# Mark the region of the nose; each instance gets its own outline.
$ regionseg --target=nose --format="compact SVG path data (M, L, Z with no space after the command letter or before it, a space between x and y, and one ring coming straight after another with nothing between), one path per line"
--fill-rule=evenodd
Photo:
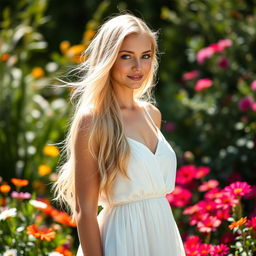
M136 70L141 70L141 63L139 59L135 59L133 65L133 69Z

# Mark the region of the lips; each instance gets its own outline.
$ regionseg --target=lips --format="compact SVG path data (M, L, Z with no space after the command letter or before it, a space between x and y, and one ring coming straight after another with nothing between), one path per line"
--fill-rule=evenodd
M143 75L135 75L133 76L128 76L129 78L135 81L138 81L142 79Z

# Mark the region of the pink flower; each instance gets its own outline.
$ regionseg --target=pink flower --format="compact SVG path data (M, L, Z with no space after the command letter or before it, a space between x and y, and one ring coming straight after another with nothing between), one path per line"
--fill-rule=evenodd
M217 43L212 43L214 44L210 44L208 47L212 49L214 53L217 53L223 51L223 48Z
M218 196L215 200L217 210L218 209L227 209L231 208L235 206L239 203L239 201L236 196L232 193L228 192L225 190L224 189L219 198Z
M169 132L171 132L175 130L176 129L176 125L172 122L167 122L165 125L165 130Z
M229 60L228 59L223 57L224 58L221 58L218 60L218 64L220 68L225 69L229 66Z
M213 201L207 200L203 200L199 202L198 205L199 206L201 211L206 212L211 212L215 210L216 209L216 205L218 205Z
M220 245L212 246L211 252L210 250L210 255L213 256L224 256L228 254L229 252L229 247L227 245L223 244L218 244Z
M204 198L208 200L209 200L221 197L222 193L221 191L223 191L219 188L218 187L211 189L211 190L204 194Z
M176 180L177 184L185 184L191 181L195 176L196 171L196 167L193 165L185 165L181 167L177 170L177 175Z
M249 97L246 97L242 98L239 102L239 107L240 111L246 111L252 107L253 102L254 102L252 98L248 96Z
M219 184L220 183L216 180L214 179L210 179L212 180L209 180L205 182L201 185L199 186L198 190L202 192L204 192L214 188L218 186Z
M31 198L31 194L27 192L23 193L25 192L20 192L12 191L11 196L12 198L23 199L27 199Z
M204 89L212 86L212 80L208 78L205 78L201 79L196 82L195 89L197 91L202 91Z
M199 179L207 175L210 171L211 170L207 167L201 166L203 167L200 167L196 169L195 178L198 179Z
M252 217L252 218L248 220L246 224L248 226L246 227L252 228L255 232L256 230L256 217Z
M216 229L221 223L221 222L217 217L213 216L208 216L206 217L199 222L197 223L197 227L200 232L205 233L209 233L216 230Z
M253 102L251 106L251 108L255 113L256 111L256 102Z
M232 45L232 41L228 39L222 39L224 40L219 40L218 42L219 48L223 50L227 47L233 46Z
M183 212L183 214L187 214L190 215L195 213L199 211L200 209L200 207L196 204L191 206L190 206L186 208Z
M201 211L199 211L197 212L191 216L190 217L190 218L189 222L191 226L198 224L198 223L204 219L209 216L209 213Z
M198 256L199 254L199 250L201 242L201 240L199 236L189 236L191 237L187 238L184 244L184 247L186 252L186 256Z
M234 195L237 196L243 196L251 191L251 185L250 185L246 182L242 182L239 181L235 182L224 188L224 191L229 192L229 193Z
M180 186L176 186L173 192L169 194L167 194L167 198L171 206L176 207L182 207L188 204L192 196L192 193L187 189L183 188Z
M256 80L255 80L254 81L253 80L251 84L251 88L254 92L256 89Z
M192 71L184 73L182 77L182 80L185 81L191 80L197 77L199 77L197 76L201 73L200 72L196 70L192 70Z
M207 58L208 59L211 58L214 53L214 51L212 47L205 47L207 48L203 48L197 52L196 57L197 61L199 64L203 64Z
M230 211L230 209L228 208L224 209L218 209L215 214L216 217L221 220L226 220L231 216Z

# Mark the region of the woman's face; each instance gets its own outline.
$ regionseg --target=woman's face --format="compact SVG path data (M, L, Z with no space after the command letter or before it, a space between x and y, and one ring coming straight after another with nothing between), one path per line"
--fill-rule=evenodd
M131 34L126 36L122 44L116 60L112 68L110 73L111 79L113 86L117 86L126 87L133 89L139 88L147 77L152 65L152 53L153 55L152 47L152 43L149 35L145 34Z

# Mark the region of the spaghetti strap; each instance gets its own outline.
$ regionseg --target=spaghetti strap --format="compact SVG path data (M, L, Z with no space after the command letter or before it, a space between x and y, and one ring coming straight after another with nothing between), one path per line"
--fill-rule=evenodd
M143 108L145 111L151 122L156 129L157 133L158 133L159 127L157 127L157 126L152 118L148 112L146 108L146 105L144 104Z

